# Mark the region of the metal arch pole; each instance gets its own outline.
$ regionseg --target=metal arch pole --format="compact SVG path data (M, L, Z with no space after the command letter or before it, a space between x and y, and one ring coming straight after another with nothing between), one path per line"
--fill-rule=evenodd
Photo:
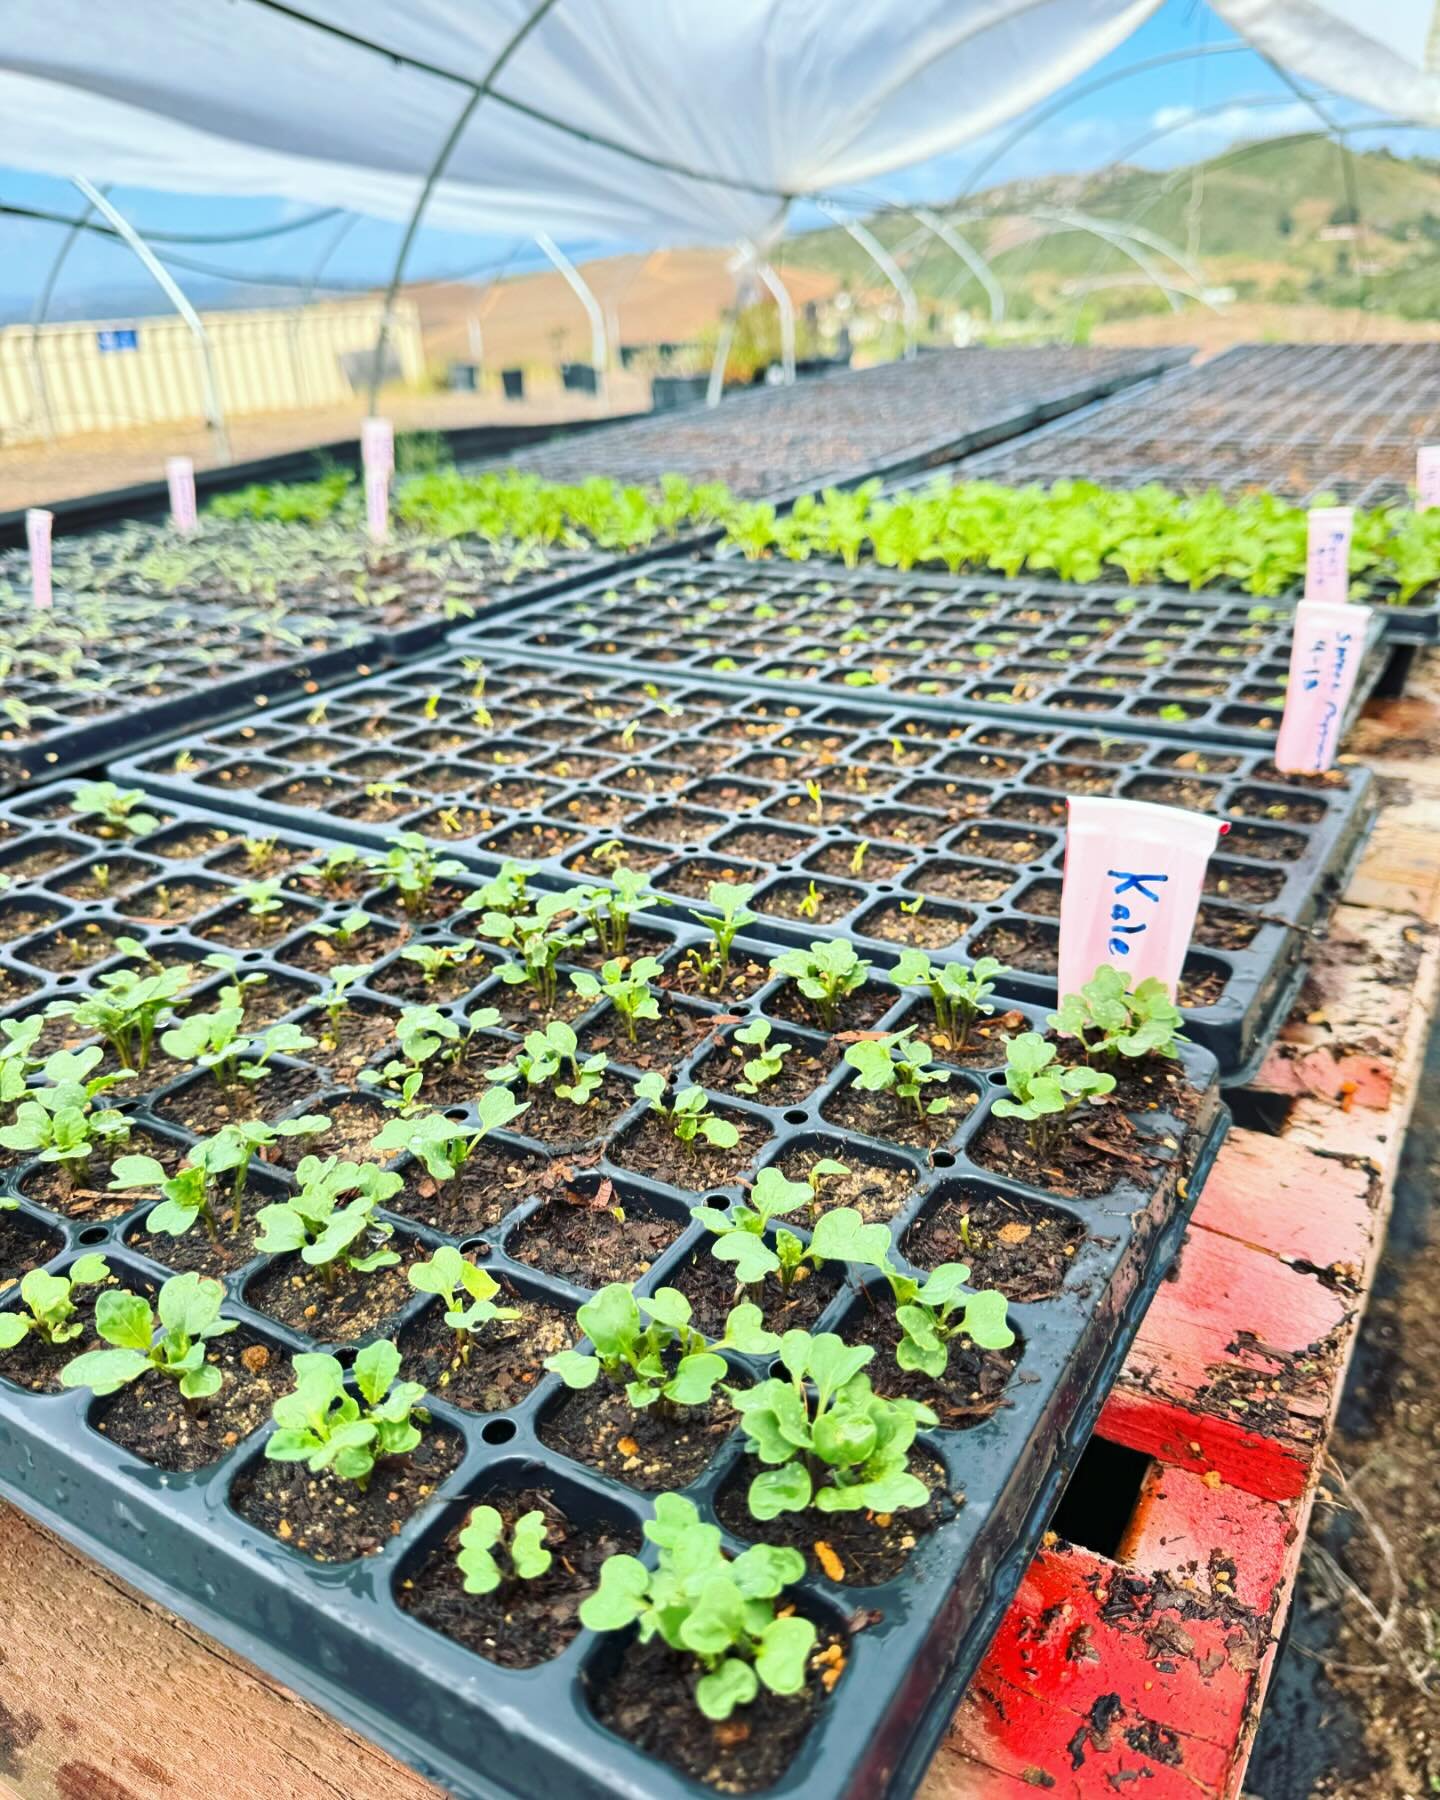
M1004 291L987 260L960 234L937 214L927 208L911 208L912 215L941 241L965 264L980 283L988 298L992 324L1003 322L1006 308Z
M757 262L756 272L760 280L775 299L780 316L783 380L785 386L794 385L796 378L796 326L793 302L785 286L769 263Z
M232 457L210 340L199 315L167 269L162 265L131 224L113 205L105 195L83 176L71 174L70 179L87 201L108 220L169 298L193 335L199 355L206 424L214 436L219 460L223 464L231 463Z
M309 404L309 387L301 352L301 337L305 310L312 302L325 266L348 234L359 221L359 214L342 215L339 225L322 248L303 286L292 318L289 339L293 381L297 403L302 408Z
M376 409L384 354L388 343L395 304L408 258L432 194L473 116L513 54L554 5L557 0L541 0L495 58L483 80L473 88L429 170L406 227L384 298L367 391L367 410L372 416Z
M573 264L547 232L535 234L535 241L579 299L587 315L591 329L592 349L591 353L599 387L599 396L603 402L608 398L608 344L603 311L593 292Z
M1054 222L1070 228L1091 232L1112 243L1133 260L1148 274L1154 273L1137 251L1136 245L1157 251L1181 269L1195 288L1205 286L1205 274L1188 256L1158 234L1130 222L1117 222L1065 208L1040 208L1032 215L1042 222Z
M844 219L836 210L826 206L825 210L835 217L851 237L864 248L896 291L901 300L905 334L904 360L915 360L918 346L918 299L913 288L896 261L869 229L857 221Z
M48 441L54 438L54 422L40 349L40 331L47 318L49 307L62 270L71 250L84 231L95 208L88 200L84 211L71 225L58 249L44 283L32 308L29 347L32 385L43 432Z
M723 397L724 375L735 333L740 305L738 290L735 303L724 315L710 372L706 395L707 407L713 408L719 405Z

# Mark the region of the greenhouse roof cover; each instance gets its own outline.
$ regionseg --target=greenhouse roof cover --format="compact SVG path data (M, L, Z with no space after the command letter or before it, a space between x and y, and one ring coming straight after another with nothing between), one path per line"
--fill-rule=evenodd
M137 0L106 8L87 0L9 0L0 47L0 164L119 183L214 193L275 195L393 218L407 218L458 125L425 217L442 228L767 243L792 196L842 192L949 149L1026 109L1110 50L1156 9L1161 0L520 0ZM1216 0L1217 9L1259 48L1313 79L1392 111L1440 122L1440 78L1430 66L1433 0Z

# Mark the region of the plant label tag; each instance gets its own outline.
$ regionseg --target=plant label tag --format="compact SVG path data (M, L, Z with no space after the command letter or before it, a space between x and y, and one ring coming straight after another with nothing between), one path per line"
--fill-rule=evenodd
M1306 600L1339 604L1347 602L1349 591L1349 559L1354 517L1352 507L1310 508L1307 518L1307 557L1304 596Z
M198 520L194 466L191 457L175 456L167 459L165 466L172 523L179 534L188 535L195 530Z
M389 471L382 467L370 467L365 472L365 488L367 533L373 543L384 543L388 537Z
M1229 827L1203 814L1145 802L1085 796L1070 797L1060 912L1058 990L1060 998L1078 991L1102 965L1111 965L1126 975L1132 987L1148 977L1157 977L1175 997L1200 901L1206 866L1221 833Z
M31 572L33 605L38 609L49 609L53 604L52 571L52 545L53 513L43 509L29 509L26 513L26 536Z
M1440 505L1440 445L1421 446L1417 452L1416 499L1416 511L1424 511Z
M367 476L372 469L383 469L387 477L394 471L394 435L392 422L384 418L366 418L361 424L361 441L362 463Z
M1285 707L1274 755L1275 764L1283 773L1319 773L1333 766L1346 709L1366 643L1370 612L1362 605L1321 603L1307 599L1296 606Z

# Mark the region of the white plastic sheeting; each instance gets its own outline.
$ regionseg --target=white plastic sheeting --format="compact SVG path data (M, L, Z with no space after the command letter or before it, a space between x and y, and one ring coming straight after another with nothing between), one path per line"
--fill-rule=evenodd
M1217 12L1260 51L1282 67L1397 118L1440 125L1440 6L1433 0L1288 0L1210 0Z
M839 191L952 148L1032 105L1123 40L1160 0L566 0L554 0L477 108L426 208L426 223L451 228L629 239L749 241L763 247L783 219L784 196ZM7 0L0 30L0 165L183 191L275 195L398 219L410 215L430 166L477 84L536 9L537 0L305 0L281 7L258 0L132 0L106 7L89 0ZM397 62L352 39L367 39L414 62ZM656 167L587 136L672 166Z

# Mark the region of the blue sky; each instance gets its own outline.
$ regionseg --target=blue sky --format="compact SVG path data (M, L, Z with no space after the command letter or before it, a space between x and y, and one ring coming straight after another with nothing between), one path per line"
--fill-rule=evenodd
M1314 116L1260 57L1244 49L1181 61L1133 75L1068 104L984 172L983 186L998 180L1100 168L1121 155L1150 166L1168 166L1216 152L1243 138L1312 129ZM111 198L139 227L177 231L246 230L293 219L307 210L288 201L219 199L118 188ZM1237 42L1202 0L1167 0L1161 10L1125 43L1071 86L1083 88L1100 76L1172 52ZM71 252L57 295L56 312L104 311L107 294L133 308L144 283L127 251L89 236ZM436 231L421 233L407 270L411 278L466 275L482 280L502 266L517 270L540 265L539 252L524 242ZM275 240L183 253L242 279L269 276L304 283L336 231L333 219ZM0 216L0 308L11 315L27 310L62 237L58 227ZM944 200L958 193L1009 133L1009 129L871 185L876 200ZM364 286L385 279L402 230L395 222L364 219L353 224L326 263L326 280L341 286ZM0 201L72 215L80 209L75 190L65 181L0 169ZM1387 141L1398 153L1440 152L1440 134L1379 130L1354 141L1364 147ZM176 266L177 276L213 304L218 291L213 280ZM577 258L625 246L571 241L565 248ZM1371 115L1338 101L1333 110L1347 122ZM824 221L810 208L795 215L798 228ZM294 298L294 290L275 287L275 300Z

